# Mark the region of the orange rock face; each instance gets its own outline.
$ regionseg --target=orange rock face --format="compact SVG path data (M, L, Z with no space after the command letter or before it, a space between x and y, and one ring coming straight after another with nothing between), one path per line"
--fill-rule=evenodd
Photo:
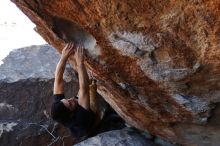
M47 42L55 47L60 52L66 42L72 41L76 43L82 43L87 50L86 63L88 70L98 81L98 91L105 99L117 112L122 117L130 124L142 130L146 130L155 135L160 136L175 143L186 145L219 145L220 132L219 125L220 124L218 104L220 100L220 21L220 0L214 0L132 0L122 1L114 0L96 1L88 0L12 0L36 25L36 30Z

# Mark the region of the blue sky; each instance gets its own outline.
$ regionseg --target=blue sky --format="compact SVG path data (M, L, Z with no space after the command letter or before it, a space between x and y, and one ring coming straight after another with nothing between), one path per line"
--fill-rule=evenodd
M15 49L27 46L44 44L46 43L33 29L35 26L10 0L0 0L0 64L2 64L2 59L6 57L9 53L11 51Z

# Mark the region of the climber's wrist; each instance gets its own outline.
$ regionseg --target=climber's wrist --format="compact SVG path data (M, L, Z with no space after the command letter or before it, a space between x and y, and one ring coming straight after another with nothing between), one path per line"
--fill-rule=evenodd
M63 56L62 54L60 59L66 62L68 59L68 57L64 55Z
M77 67L79 67L79 68L84 66L84 63L82 62L80 63L79 64L78 62Z

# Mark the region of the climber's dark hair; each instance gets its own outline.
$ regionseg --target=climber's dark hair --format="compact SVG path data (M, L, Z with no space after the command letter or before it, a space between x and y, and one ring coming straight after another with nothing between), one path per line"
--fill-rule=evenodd
M72 112L66 107L65 106L63 103L64 102L58 101L57 101L53 103L51 109L51 113L52 119L64 125L65 126L69 125L68 124L71 120L71 116Z

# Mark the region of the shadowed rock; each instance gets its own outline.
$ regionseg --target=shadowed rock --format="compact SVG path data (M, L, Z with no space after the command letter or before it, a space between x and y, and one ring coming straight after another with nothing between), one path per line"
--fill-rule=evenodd
M121 130L116 130L103 133L91 138L80 143L75 145L76 146L89 146L93 145L100 146L114 146L118 145L123 146L158 146L155 144L150 140L149 140L142 135L137 131L133 129L125 128Z

